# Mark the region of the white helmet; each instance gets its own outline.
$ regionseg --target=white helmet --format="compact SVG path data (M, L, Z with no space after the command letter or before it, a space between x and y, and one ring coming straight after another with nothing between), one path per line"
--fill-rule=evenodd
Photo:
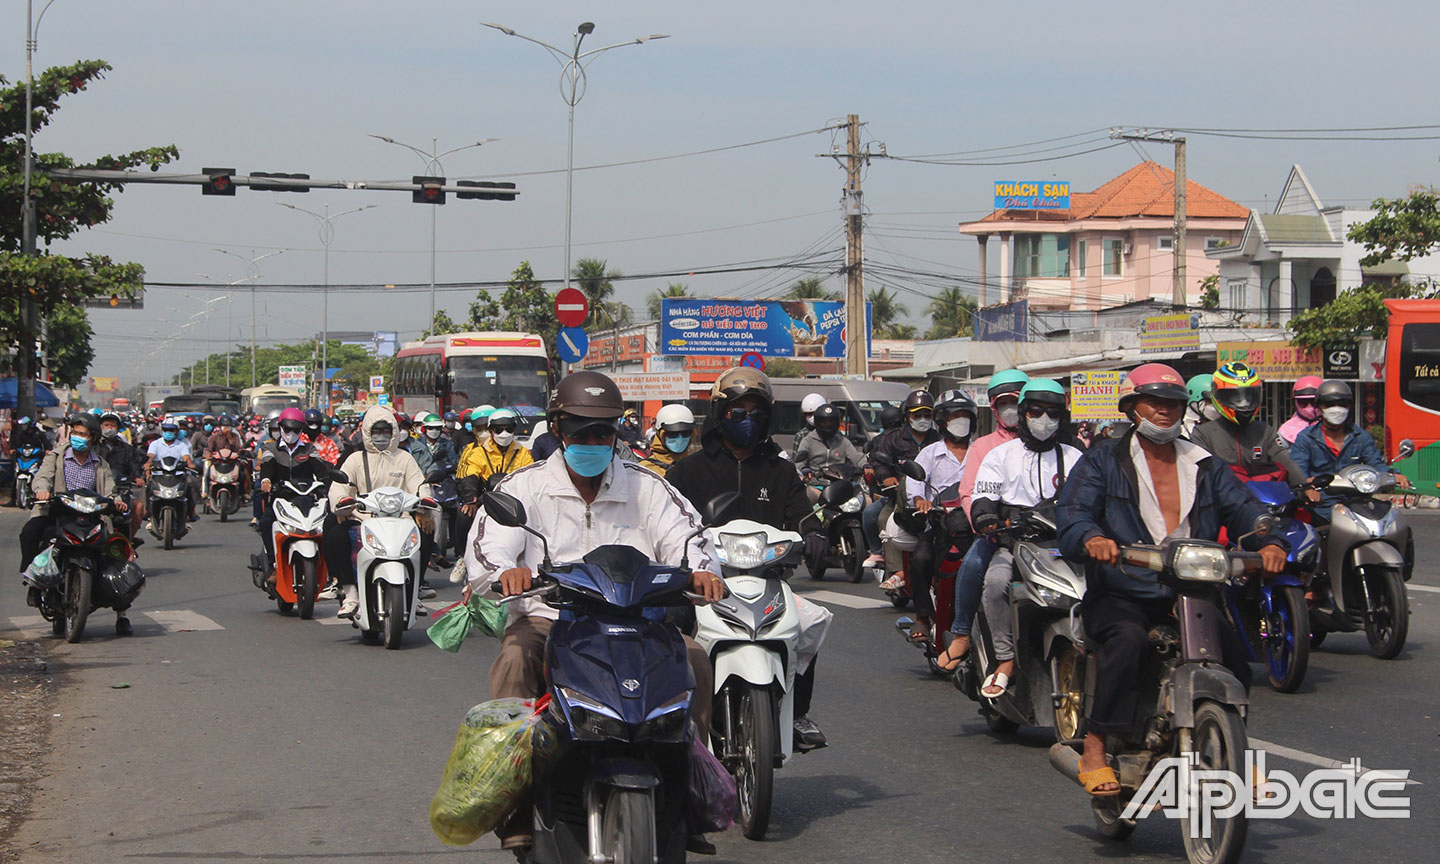
M801 413L807 415L813 414L818 408L827 403L825 397L818 393L810 393L803 398L801 405Z
M695 417L692 411L682 404L670 404L662 407L657 413L655 420L656 428L669 432L688 432L693 431L695 424Z

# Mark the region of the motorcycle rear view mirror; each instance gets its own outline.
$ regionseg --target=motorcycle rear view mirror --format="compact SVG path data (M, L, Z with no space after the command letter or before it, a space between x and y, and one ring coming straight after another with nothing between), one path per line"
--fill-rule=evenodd
M1400 442L1395 461L1404 460L1414 455L1415 451L1415 445L1412 439L1405 439Z
M1329 486L1334 480L1336 476L1332 473L1323 473L1315 476L1311 482L1312 486L1317 489L1323 489Z
M704 506L702 514L702 521L705 526L711 526L723 523L730 520L730 514L734 512L741 497L738 492L732 491L720 494L710 499Z
M899 472L909 478L922 482L926 480L926 473L923 467L911 460L900 460L896 467Z
M437 469L430 472L425 478L425 482L428 484L434 484L443 482L448 476L444 470Z
M349 484L350 479L346 473L337 469L332 469L330 473L330 479L332 482L344 484Z
M550 570L551 564L547 541L542 534L526 524L526 512L523 503L514 496L501 491L489 490L483 494L483 505L486 515L500 525L513 528L519 528L539 539L542 545L543 555L541 570Z
M821 493L821 500L827 507L838 507L855 496L854 484L849 480L835 480L827 486Z

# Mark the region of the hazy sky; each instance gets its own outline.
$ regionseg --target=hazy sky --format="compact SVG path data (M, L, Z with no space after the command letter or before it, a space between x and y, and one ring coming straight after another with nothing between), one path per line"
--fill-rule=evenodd
M408 2L260 0L188 2L55 0L40 29L36 68L99 57L116 67L107 79L68 99L35 146L83 159L168 142L180 147L179 172L215 166L343 179L407 179L424 167L414 154L366 136L376 132L428 149L432 135L442 151L485 137L502 139L446 159L448 177L514 179L522 191L517 203L450 200L438 213L438 281L503 279L525 258L542 279L562 276L566 106L559 94L559 66L540 47L480 26L485 19L566 48L579 21L596 22L587 48L660 32L672 38L608 52L590 67L590 90L576 110L576 167L686 153L814 130L854 112L891 155L954 153L1076 135L1024 151L1076 145L1111 125L1278 129L1438 123L1431 56L1440 7L1429 2L1211 2L1192 5L1106 2L729 2ZM822 154L844 139L829 132L726 152L575 173L574 257L600 257L627 274L679 271L841 250L841 169ZM330 257L331 283L428 282L431 210L401 193L332 191L297 195L240 190L234 198L203 197L197 187L135 186L118 196L114 220L59 247L68 252L95 251L142 263L151 282L243 279L245 263L214 251L290 251L261 263L261 282L319 283L322 249L311 218L276 206L281 200L317 211L379 205L337 221ZM1130 145L1059 161L1009 167L956 167L876 159L865 174L867 262L973 277L976 244L953 226L989 212L991 180L1059 178L1089 190L1141 160ZM1253 207L1274 200L1292 163L1301 163L1326 204L1361 203L1437 180L1439 143L1246 140L1190 135L1190 178ZM218 293L152 289L143 312L95 311L97 375L150 376L204 354L206 324L190 326L169 357L154 347ZM412 337L427 323L427 293L331 293L331 330L399 330ZM687 281L697 293L720 296L775 294L800 274L782 271L623 282L618 294L643 312L643 297L668 281ZM305 339L321 329L319 296L259 293L262 341ZM24 1L4 0L0 71L13 82L23 79ZM235 297L232 341L249 343L249 296ZM461 315L474 291L441 291L437 304ZM226 303L218 302L208 324L217 351L226 334ZM926 295L935 287L890 276L885 283ZM1170 148L1149 144L1147 155L1169 165ZM903 293L917 324L926 300Z

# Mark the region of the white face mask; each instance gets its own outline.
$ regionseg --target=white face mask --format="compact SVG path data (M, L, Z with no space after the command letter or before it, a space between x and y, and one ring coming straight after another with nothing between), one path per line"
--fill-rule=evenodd
M1019 419L1019 413L1018 404L1002 405L996 412L996 417L1000 425L1008 429L1013 429L1017 426Z
M1141 418L1136 428L1138 433L1147 439L1158 444L1164 444L1174 441L1183 431L1182 423L1177 423L1169 427L1163 427L1149 420Z
M438 428L427 428L425 431L426 437L433 441L436 440L440 437L442 430Z
M918 433L923 434L927 433L932 430L934 426L934 422L932 418L918 418L910 420L910 425L913 430Z
M1213 421L1219 419L1220 415L1217 408L1211 403L1207 401L1202 405L1200 413L1203 418L1208 421Z
M409 438L409 431L402 428L398 433L398 440L403 443Z
M1028 424L1029 430L1035 439L1041 441L1047 441L1056 434L1060 425L1060 419L1047 416L1041 418L1029 419Z
M500 432L498 433L492 433L491 437L495 444L500 447L508 447L515 439L515 433L511 432Z
M971 427L971 421L969 417L959 417L948 421L946 427L946 431L952 436L956 438L964 438L969 435Z
M1321 414L1325 423L1336 426L1345 424L1349 416L1349 408L1344 406L1330 406L1322 409Z
M298 432L282 432L282 441L288 446L295 446L298 442L300 436Z

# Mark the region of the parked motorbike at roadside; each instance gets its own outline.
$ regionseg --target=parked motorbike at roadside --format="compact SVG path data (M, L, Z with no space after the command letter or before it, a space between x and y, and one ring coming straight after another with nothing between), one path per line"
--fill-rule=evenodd
M833 504L820 503L812 512L821 524L820 531L824 534L827 545L824 554L806 557L806 564L810 577L816 580L822 579L827 568L833 566L843 567L851 583L860 583L866 574L864 563L869 554L861 519L861 514L868 501L862 488L854 485L853 479L861 474L861 467L847 464L828 467L814 474L805 483L822 491L837 481L844 480L851 483L853 494L848 498Z
M1249 782L1244 761L1248 745L1245 719L1249 698L1243 686L1226 667L1214 661L1222 655L1218 588L1231 580L1257 578L1262 570L1259 554L1231 551L1211 541L1176 539L1157 545L1138 544L1120 548L1120 561L1126 566L1151 571L1175 593L1175 622L1154 627L1149 631L1152 652L1141 666L1138 703L1146 717L1133 734L1107 736L1107 757L1119 778L1120 794L1090 799L1097 828L1108 839L1123 840L1133 832L1138 822L1122 816L1153 770L1162 767L1171 756L1191 760L1202 800L1219 800L1206 794L1206 787L1225 780L1206 778L1205 772L1229 772ZM1232 864L1242 853L1247 831L1245 810L1229 816L1207 809L1208 833L1186 816L1179 819L1186 855L1191 864ZM1049 750L1050 763L1058 772L1078 784L1081 740L1077 735L1055 743ZM1094 699L1094 676L1082 670L1077 680L1084 681L1084 703ZM1090 645L1082 661L1086 669L1097 660Z
M691 739L690 704L695 683L680 630L645 611L690 602L688 561L676 567L651 563L645 554L628 546L603 546L591 551L581 562L552 564L544 536L527 526L524 504L501 491L485 495L486 514L498 524L524 529L540 539L545 552L531 590L499 602L538 596L562 612L545 645L550 697L544 721L535 733L553 740L553 746L536 746L532 760L534 823L532 860L576 864L606 861L642 864L678 864L686 859L686 816Z
M120 613L128 608L144 587L144 574L134 562L133 549L123 535L110 533L103 516L119 513L114 503L90 490L73 490L59 493L47 500L57 527L55 539L25 573L24 583L41 590L39 610L43 618L51 622L53 634L77 644L83 636L89 615L95 608L108 607Z
M147 499L146 510L149 520L148 530L158 539L162 540L164 549L169 550L173 549L175 541L184 537L189 531L189 469L176 457L168 456L163 458L152 468L147 486Z
M208 507L219 514L221 523L228 521L229 516L236 512L240 505L242 485L241 470L241 455L235 451L226 448L212 453L207 469L208 475Z
M396 487L380 487L357 499L346 497L337 506L339 510L354 506L356 513L369 515L358 527L359 539L356 566L359 607L351 621L367 641L382 635L385 649L399 649L405 631L412 626L419 610L419 585L427 563L421 560L421 531L412 516L423 510L433 512L439 508L433 499L418 497Z

